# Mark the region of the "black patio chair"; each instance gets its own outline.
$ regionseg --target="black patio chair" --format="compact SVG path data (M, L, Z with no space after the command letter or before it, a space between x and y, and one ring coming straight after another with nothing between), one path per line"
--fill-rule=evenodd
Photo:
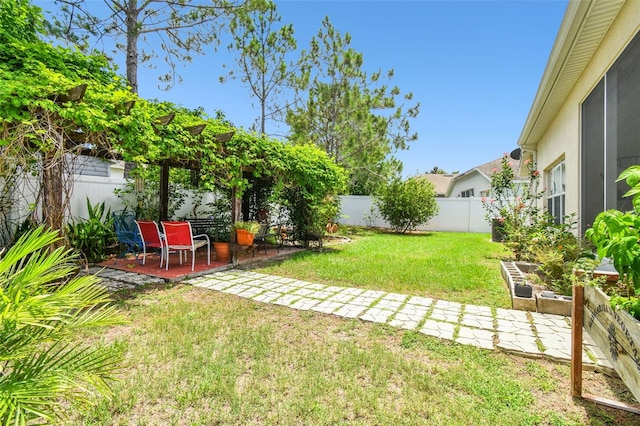
M261 224L258 233L254 237L254 242L258 244L258 249L262 247L266 255L267 253L267 247L268 241L272 239L275 241L275 245L278 251L282 245L281 225L277 226L274 232L271 231L271 227L267 224Z

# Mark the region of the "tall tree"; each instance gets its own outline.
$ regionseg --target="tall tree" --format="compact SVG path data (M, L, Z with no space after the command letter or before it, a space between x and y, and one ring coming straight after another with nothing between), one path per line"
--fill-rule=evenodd
M233 41L228 47L230 51L239 53L236 57L236 67L229 70L227 77L233 79L237 78L248 86L252 96L258 100L260 109L259 130L262 135L266 134L266 120L274 118L283 108L278 106L277 98L282 92L291 78L297 70L296 65L287 58L297 47L292 24L279 25L281 18L276 9L276 4L268 0L262 8L236 14L231 22L230 29ZM224 82L226 77L221 77L219 81Z
M158 77L166 90L182 79L176 69L178 63L191 61L194 54L203 54L205 46L218 45L221 28L228 22L231 14L245 7L250 7L251 0L212 0L207 4L182 0L103 0L105 8L98 8L92 2L85 0L55 0L60 6L61 14L54 19L50 28L53 34L88 48L88 39L99 40L105 37L115 38L115 54L122 51L126 52L125 64L127 78L133 92L138 93L138 65L143 63L155 68L153 60L158 57L157 45L164 54L164 60L169 70ZM141 40L146 46L140 47ZM101 9L105 12L97 16Z
M369 194L374 192L391 176L398 174L401 170L401 163L392 156L396 150L408 148L408 143L417 139L417 135L410 132L410 120L418 115L420 104L408 105L403 103L412 101L412 93L402 95L398 87L387 85L393 76L393 69L384 74L380 70L369 75L362 69L364 63L363 55L350 47L351 37L347 32L343 38L326 16L316 36L312 38L309 51L302 52L304 67L296 82L296 97L307 97L287 111L286 121L291 129L290 139L296 144L311 141L323 149L350 173L349 191L353 194Z

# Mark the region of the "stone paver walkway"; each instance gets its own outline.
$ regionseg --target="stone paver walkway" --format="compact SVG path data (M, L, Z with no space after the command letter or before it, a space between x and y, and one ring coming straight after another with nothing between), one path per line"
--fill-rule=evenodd
M459 303L381 291L325 285L248 271L234 269L204 275L186 280L184 283L260 302L280 305L299 310L314 311L341 317L386 324L467 345L471 345L488 350L500 350L535 358L542 357L567 363L571 357L571 331L570 318L561 316ZM106 269L89 271L99 275L110 289L130 288L139 285L163 280L138 274ZM611 366L585 331L583 350L583 361L586 367L597 368L611 371Z

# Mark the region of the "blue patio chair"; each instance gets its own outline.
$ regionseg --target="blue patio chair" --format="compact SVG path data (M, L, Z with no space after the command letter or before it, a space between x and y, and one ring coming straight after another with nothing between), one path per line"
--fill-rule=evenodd
M137 259L144 246L136 221L136 215L134 211L128 210L123 210L112 212L113 221L117 238L119 242L124 249L119 256L120 259L129 253L135 254Z

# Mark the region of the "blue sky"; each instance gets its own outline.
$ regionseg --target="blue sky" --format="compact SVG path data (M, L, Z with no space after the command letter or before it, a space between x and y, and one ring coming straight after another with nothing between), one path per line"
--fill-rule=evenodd
M352 47L364 54L364 69L369 72L393 69L395 73L392 82L404 92L412 92L415 100L421 103L421 113L410 125L420 138L411 144L410 149L394 154L404 163L404 176L425 172L436 166L448 171L463 171L496 158L514 149L537 89L567 5L567 0L449 1L328 1L286 0L276 2L283 22L293 24L299 48L307 48L311 38L317 32L325 15L341 34L351 33ZM166 92L157 89L156 71L140 68L139 81L141 97L167 100L193 108L201 106L210 114L220 108L236 126L249 127L258 115L247 90L238 82L219 83L218 77L223 74L222 63L231 64L232 59L222 47L178 68L185 81Z

